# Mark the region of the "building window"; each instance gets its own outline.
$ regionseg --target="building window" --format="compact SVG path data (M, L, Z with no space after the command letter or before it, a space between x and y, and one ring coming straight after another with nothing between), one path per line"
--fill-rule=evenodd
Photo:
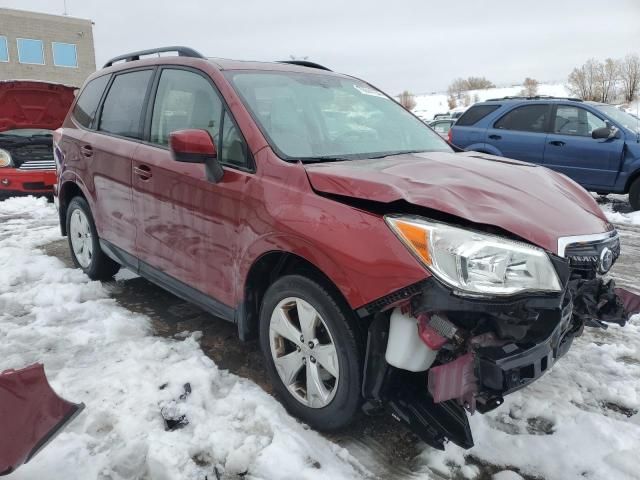
M17 38L18 54L19 63L44 65L44 57L43 42L40 40Z
M53 58L55 66L66 67L78 67L77 58L77 49L75 44L64 43L58 42L52 42Z
M9 60L9 56L7 38L4 36L0 36L0 62L8 62Z

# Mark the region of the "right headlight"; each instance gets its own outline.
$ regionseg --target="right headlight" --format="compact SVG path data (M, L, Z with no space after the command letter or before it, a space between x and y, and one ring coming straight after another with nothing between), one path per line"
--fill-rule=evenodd
M524 243L497 236L452 226L415 216L387 215L384 219L397 236L422 263L439 279L460 292L475 295L509 295L527 291L548 292L557 292L561 290L560 281L548 255L544 250Z
M5 150L1 149L0 150L0 168L5 167L7 167L11 165L11 156L9 152Z

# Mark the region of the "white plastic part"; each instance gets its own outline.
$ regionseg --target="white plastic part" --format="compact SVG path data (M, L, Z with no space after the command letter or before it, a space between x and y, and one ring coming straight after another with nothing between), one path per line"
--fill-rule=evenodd
M426 346L419 337L417 321L413 316L406 315L401 312L400 308L396 308L392 313L390 320L390 328L387 347L385 355L386 361L391 365L397 368L415 372L425 371L431 366L437 354L437 350L433 350Z

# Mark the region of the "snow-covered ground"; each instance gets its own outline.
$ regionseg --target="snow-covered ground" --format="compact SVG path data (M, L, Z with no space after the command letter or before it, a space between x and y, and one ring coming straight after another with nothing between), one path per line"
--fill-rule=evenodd
M415 95L416 107L412 110L416 115L424 120L431 120L435 114L449 112L446 91L439 93ZM507 96L519 96L523 88L520 84L519 86L499 87L482 90L474 90L467 92L473 104L476 98L478 101L483 101L493 98L499 98ZM538 95L544 95L565 97L570 95L564 84L558 83L550 83L538 85ZM467 108L458 106L455 110L464 110Z
M54 389L70 401L86 403L86 409L70 426L31 462L11 475L11 479L55 480L132 479L175 480L216 479L215 468L221 478L236 478L246 472L249 479L349 479L366 477L366 472L348 452L291 418L276 400L254 384L219 369L200 349L197 334L174 340L153 336L149 319L118 306L101 283L91 281L79 270L66 268L59 259L45 255L38 247L60 237L55 210L44 199L14 198L0 203L0 371L42 361ZM189 424L181 430L165 431L160 409L166 405L187 416ZM187 382L193 391L184 401L172 402L180 397Z
M221 370L200 349L197 332L175 340L154 336L149 318L121 307L110 297L108 288L44 253L41 246L60 238L55 210L42 199L19 198L0 203L0 370L43 362L54 389L71 401L86 403L86 408L71 425L31 462L8 478L13 479L102 479L213 479L219 478L276 479L373 478L351 453L292 419L278 403L255 384ZM551 372L524 390L507 397L504 405L489 414L470 417L476 446L468 452L450 444L444 453L425 447L414 463L413 479L477 478L481 470L474 465L492 465L496 480L518 479L522 476L552 480L628 480L640 478L637 462L640 440L640 318L635 316L625 328L611 326L607 331L588 330ZM180 430L165 431L160 409L167 406L186 416L190 424ZM192 394L179 401L186 383L191 384Z
M601 203L600 206L610 222L614 223L636 225L640 225L640 211L622 213L614 210L614 205L627 203L628 199L628 195L619 195L611 194L607 196L607 203Z

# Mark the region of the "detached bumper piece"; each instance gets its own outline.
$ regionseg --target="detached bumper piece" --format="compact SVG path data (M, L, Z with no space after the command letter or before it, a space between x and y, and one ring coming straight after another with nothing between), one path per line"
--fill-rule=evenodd
M73 404L61 398L53 391L48 382L42 364L36 364L20 370L10 370L0 373L0 475L7 475L31 459L64 429L84 408L84 404Z
M466 413L487 413L502 404L504 396L525 387L545 374L557 360L567 353L576 337L581 335L585 326L606 328L608 323L625 324L631 314L640 313L640 296L615 286L613 281L604 282L601 278L569 278L568 273L562 282L566 287L562 293L531 295L504 300L461 297L432 277L421 285L420 290L401 306L395 304L375 315L370 325L363 386L364 412L370 414L389 413L434 448L442 449L449 440L465 449L474 445ZM424 371L412 372L387 364L385 354L389 337L391 308L399 309L416 321L416 335L420 335L427 348L439 348L433 365Z

